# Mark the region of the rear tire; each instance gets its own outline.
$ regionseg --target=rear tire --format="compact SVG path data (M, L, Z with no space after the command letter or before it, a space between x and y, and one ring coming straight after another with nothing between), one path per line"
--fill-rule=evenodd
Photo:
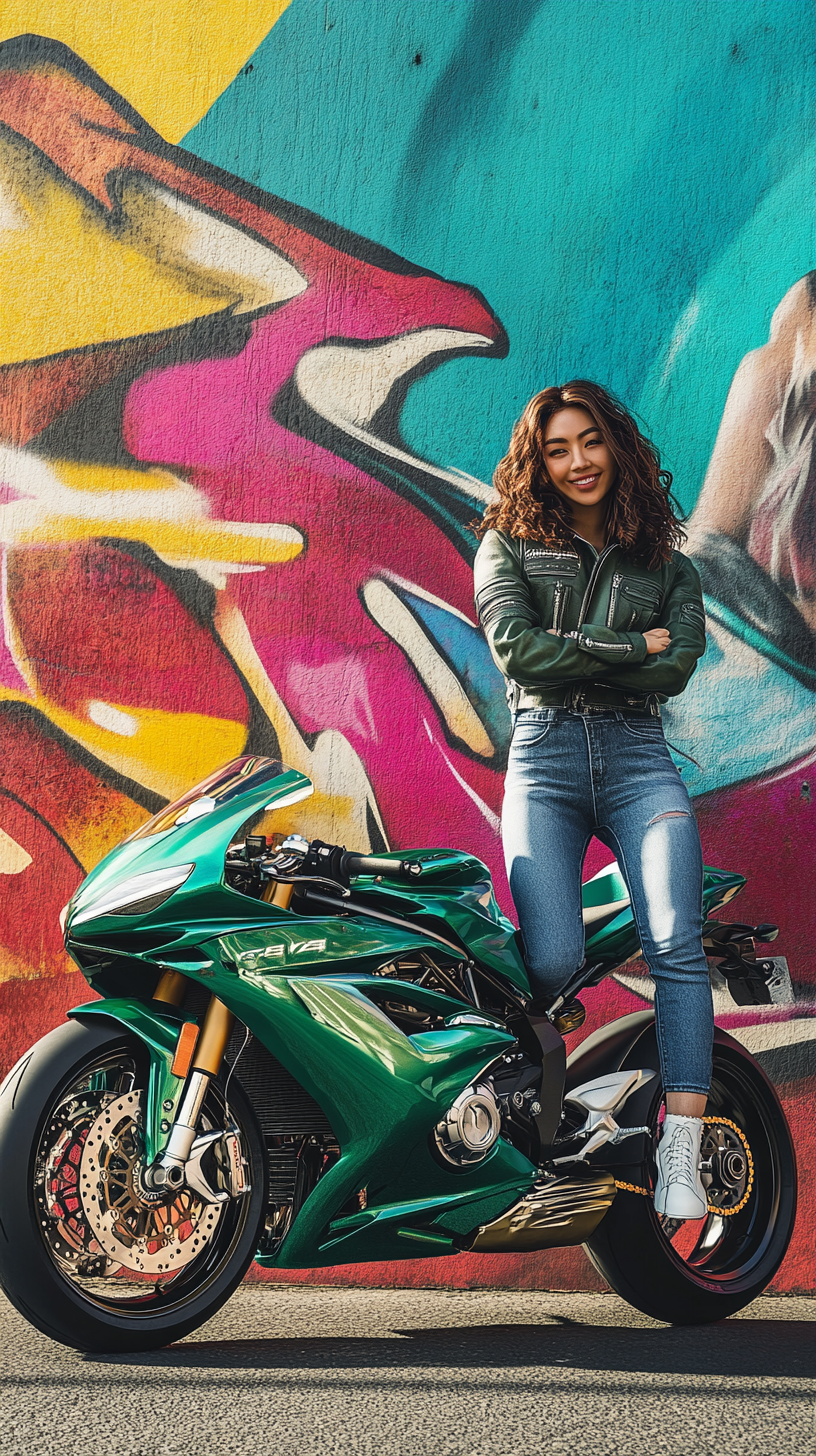
M647 1315L674 1324L708 1323L733 1315L763 1292L782 1263L795 1223L797 1186L795 1153L788 1124L776 1092L759 1065L740 1044L718 1030L715 1037L712 1085L706 1115L732 1121L745 1136L753 1164L753 1182L743 1208L729 1217L710 1213L705 1220L677 1224L657 1216L651 1196L620 1190L607 1214L585 1247L591 1261L616 1293ZM646 1117L642 1103L619 1120L632 1126L649 1123L656 1130L664 1095L659 1077L643 1091L652 1096ZM649 1028L625 1059L625 1066L659 1066L653 1030ZM640 1165L612 1169L617 1178L652 1190L655 1183L652 1157ZM741 1147L737 1135L723 1126L735 1149Z
M61 1026L38 1042L17 1064L0 1089L0 1284L13 1304L31 1324L56 1341L82 1351L128 1352L158 1348L181 1338L205 1322L226 1302L252 1262L266 1206L266 1151L250 1106L234 1081L229 1088L229 1112L239 1128L251 1191L224 1204L218 1215L207 1219L195 1195L187 1195L194 1214L183 1214L174 1249L180 1264L149 1280L110 1259L95 1237L76 1191L79 1187L79 1161L98 1099L109 1089L132 1080L133 1090L145 1087L146 1060L140 1043L121 1028L95 1018ZM213 1083L204 1106L215 1126L223 1109L223 1092ZM195 1246L180 1244L196 1216L201 1216ZM87 1102L87 1113L75 1109Z

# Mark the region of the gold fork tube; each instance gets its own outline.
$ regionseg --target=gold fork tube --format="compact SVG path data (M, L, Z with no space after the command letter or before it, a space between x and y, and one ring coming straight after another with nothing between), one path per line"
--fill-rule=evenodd
M294 884L287 884L270 880L264 888L261 898L264 902L272 904L277 908L288 909L294 890Z
M161 976L153 995L154 1000L178 1007L183 1000L186 988L186 979L183 974L175 970L168 969Z
M228 1043L234 1021L234 1014L216 997L212 995L206 1014L196 1050L193 1065L196 1070L205 1072L212 1076L217 1076Z

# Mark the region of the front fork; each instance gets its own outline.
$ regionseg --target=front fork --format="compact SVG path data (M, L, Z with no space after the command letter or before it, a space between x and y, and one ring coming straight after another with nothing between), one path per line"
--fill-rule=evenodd
M197 1126L210 1082L219 1074L235 1019L233 1014L214 994L210 1000L200 1033L188 1022L182 1030L172 1068L173 1073L186 1078L177 1113L164 1149L144 1171L143 1179L146 1192L155 1194L180 1188L186 1180L203 1192L207 1187L197 1166L203 1151L201 1144L217 1135L197 1139ZM154 993L153 1000L178 1007L183 1001L187 986L186 977L179 971L168 969L163 974ZM294 889L294 885L270 882L263 891L262 899L284 909L288 908ZM240 1149L236 1141L231 1158L231 1180L233 1193L248 1191L242 1185Z
M201 1031L184 1041L183 1029L173 1064L174 1073L186 1077L175 1120L165 1147L144 1173L144 1185L152 1193L178 1189L185 1182L185 1172L196 1137L197 1125L210 1082L219 1073L234 1022L234 1015L217 997L211 996ZM185 977L179 971L169 970L163 974L152 999L178 1007L183 1000L187 984Z

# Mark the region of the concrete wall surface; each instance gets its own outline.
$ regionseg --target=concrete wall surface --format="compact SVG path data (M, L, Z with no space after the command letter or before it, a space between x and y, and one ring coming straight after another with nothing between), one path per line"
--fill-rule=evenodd
M311 0L112 0L98 12L82 0L11 0L0 19L0 436L3 635L0 644L0 998L5 1066L87 994L62 945L57 915L85 873L149 814L240 751L277 754L312 777L317 793L277 826L367 849L453 843L484 858L509 911L497 826L510 727L501 685L473 616L470 529L522 405L538 387L582 375L610 385L642 419L674 475L707 598L709 649L687 692L665 710L667 738L682 751L708 863L749 877L733 918L778 923L796 1000L742 1011L717 992L717 1019L756 1052L781 1090L800 1152L805 1208L816 1184L816 909L816 273L814 269L814 44L810 7L785 0ZM575 1253L338 1270L337 1279L598 1287L582 1255ZM587 1028L650 1003L653 984L638 965L589 994ZM812 1289L816 1280L813 1222L803 1217L776 1288ZM593 845L588 873L605 861Z

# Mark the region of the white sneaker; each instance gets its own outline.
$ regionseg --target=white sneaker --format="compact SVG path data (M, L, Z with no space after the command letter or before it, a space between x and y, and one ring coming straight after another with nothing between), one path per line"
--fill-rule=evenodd
M700 1176L700 1150L703 1125L702 1119L666 1113L656 1158L658 1175L654 1199L656 1213L678 1220L705 1218L707 1210L707 1195Z

